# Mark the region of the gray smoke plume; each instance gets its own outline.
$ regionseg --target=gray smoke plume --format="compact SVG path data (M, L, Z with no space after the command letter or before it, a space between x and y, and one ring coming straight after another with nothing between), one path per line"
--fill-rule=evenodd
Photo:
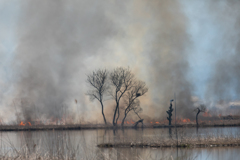
M105 12L108 3L101 3L97 1L52 1L44 0L42 1L27 1L21 2L21 13L19 21L18 32L19 41L13 66L16 72L17 82L16 88L17 93L16 97L29 102L27 103L21 103L21 108L25 119L27 119L36 112L40 115L43 115L47 118L58 118L62 117L65 109L69 105L68 101L73 101L78 98L83 107L84 101L84 92L82 89L85 82L85 69L84 60L87 57L94 56L103 45L108 38L115 34L115 25L110 21ZM27 104L36 105L37 111L34 107L26 106Z
M159 1L154 1L144 3L146 5L144 9L149 13L151 18L149 21L148 35L145 37L147 41L145 46L146 52L145 54L148 54L149 60L147 66L149 80L148 83L151 89L150 92L153 103L154 110L152 114L161 118L162 119L166 119L166 111L169 106L170 100L174 98L174 93L176 94L177 100L177 108L178 118L190 118L194 116L192 113L193 109L192 94L193 88L191 82L187 78L189 68L187 59L188 55L187 48L191 44L186 30L186 26L188 22L186 18L181 9L181 6L178 1Z
M147 116L158 119L166 119L167 116L166 111L168 109L170 100L174 98L174 92L177 98L177 108L178 118L194 118L193 107L192 94L194 90L192 83L187 77L189 70L188 58L189 54L188 48L192 45L187 30L188 20L179 1L175 0L168 1L162 0L154 0L148 1L144 0L116 1L109 0L105 1L90 0L86 1L82 0L64 1L65 0L51 1L46 0L32 1L28 0L21 3L21 14L19 15L17 35L18 37L18 44L12 66L16 80L14 86L14 98L18 99L15 105L18 108L16 116L21 115L26 120L42 117L47 119L64 117L67 113L72 116L85 117L91 120L101 119L100 108L96 102L91 103L85 95L88 87L85 81L88 73L95 69L102 68L112 69L119 66L130 67L139 79L145 81L149 89L147 95L140 100L143 108L142 117ZM110 121L112 117L113 104L109 101L104 103L111 105L106 106L107 120ZM78 110L84 111L78 114Z
M27 0L21 3L17 26L17 48L11 65L14 79L11 91L14 101L14 105L17 109L16 116L28 120L43 117L47 119L55 118L72 117L85 118L93 122L101 117L99 104L95 102L91 103L85 94L88 89L85 75L96 69L102 68L111 69L121 66L125 67L129 66L140 80L145 81L150 91L140 99L143 110L141 114L142 118L149 117L161 120L166 118L170 100L174 98L174 92L177 98L177 110L178 118L188 118L192 119L195 117L193 96L195 82L188 78L189 68L189 55L194 54L189 51L193 45L188 30L189 20L186 15L181 1L175 0L153 0L149 1L143 0L116 1L108 0L104 1L90 0L86 1L82 0L64 1L65 0L51 1L44 0L34 1ZM222 40L217 43L219 47L214 53L218 58L212 61L216 66L209 83L204 84L209 88L206 96L216 100L227 99L239 99L239 57L240 46L239 35L239 1L221 1L214 3L207 1L204 7L209 14L212 22L219 26ZM111 120L114 103L110 101L105 101L107 122Z

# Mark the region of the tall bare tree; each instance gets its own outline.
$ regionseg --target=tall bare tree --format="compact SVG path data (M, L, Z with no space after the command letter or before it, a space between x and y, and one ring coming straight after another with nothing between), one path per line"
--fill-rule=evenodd
M198 108L194 109L197 111L196 118L196 122L198 128L198 116L200 112L205 112L206 110L206 106L203 104L201 104Z
M146 86L145 82L139 81L134 81L132 85L134 86L132 87L131 88L128 92L127 91L125 98L124 96L125 102L125 104L124 104L126 107L124 111L124 117L121 124L123 127L124 123L124 122L128 114L131 110L135 110L134 111L138 109L139 107L140 109L140 100L139 102L138 98L144 95L148 90L148 88Z
M119 67L115 69L110 73L110 77L109 77L112 89L112 90L111 94L116 103L115 110L114 108L113 122L113 126L116 126L118 119L120 115L119 108L119 104L121 99L125 93L131 90L134 86L134 76L130 70L129 68L128 68Z
M100 102L102 110L102 114L105 124L107 124L106 117L105 119L104 111L103 98L105 94L106 94L108 89L107 80L108 74L107 70L103 70L99 69L100 70L95 71L87 76L87 83L90 84L90 85L92 89L87 92L86 94L89 96L90 96L90 100L93 101L96 99Z

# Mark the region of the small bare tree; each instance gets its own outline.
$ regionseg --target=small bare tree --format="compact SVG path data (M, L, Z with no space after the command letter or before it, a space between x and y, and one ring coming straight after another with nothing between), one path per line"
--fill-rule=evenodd
M123 126L128 113L132 110L136 111L136 109L137 111L139 107L140 109L140 100L139 102L138 98L144 95L148 90L148 88L146 86L145 82L140 81L136 81L133 83L133 87L131 87L131 91L130 89L126 94L125 99L125 105L126 107L124 111L124 117L121 124Z
M175 100L170 100L170 106L168 111L166 111L168 115L167 120L168 118L169 124L170 125L171 125L172 117L171 119L173 110L172 106L172 102Z
M108 74L107 70L103 70L99 69L100 70L95 71L87 76L87 83L90 84L90 85L92 89L87 92L86 95L90 96L90 100L93 101L96 99L100 102L102 110L102 114L105 124L107 124L106 119L104 114L104 110L103 99L104 95L106 94L108 89L107 80Z
M112 90L111 94L116 103L115 110L114 108L113 122L113 126L116 126L118 119L120 115L119 108L119 104L121 99L126 92L131 90L134 84L134 76L131 72L129 68L124 68L120 67L115 69L110 73L110 81L112 89Z
M196 122L198 128L198 116L200 112L205 112L206 110L206 106L203 104L202 104L197 108L194 110L197 111L196 118Z

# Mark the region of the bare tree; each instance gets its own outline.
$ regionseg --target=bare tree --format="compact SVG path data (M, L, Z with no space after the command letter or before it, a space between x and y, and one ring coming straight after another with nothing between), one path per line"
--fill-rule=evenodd
M205 112L206 110L206 106L203 104L202 104L197 108L194 110L197 111L196 118L196 122L198 128L198 116L200 112Z
M102 114L105 124L107 124L106 119L104 114L104 110L103 99L104 95L106 94L108 89L107 80L108 74L107 70L103 70L99 69L100 70L95 71L87 76L87 83L93 88L87 92L86 95L90 96L90 100L93 101L96 99L100 102L102 110Z
M128 113L132 110L137 111L140 106L140 100L139 102L138 98L144 95L148 90L148 88L146 86L145 82L139 81L134 81L132 85L134 86L130 88L132 89L130 90L126 93L125 100L125 105L127 106L124 111L124 117L121 124L123 126Z
M116 103L115 110L114 108L113 122L113 126L116 126L118 119L120 115L119 108L119 104L121 99L125 93L131 90L134 85L134 76L131 72L129 68L124 68L120 67L115 69L110 73L110 81L112 88L112 90L111 94Z

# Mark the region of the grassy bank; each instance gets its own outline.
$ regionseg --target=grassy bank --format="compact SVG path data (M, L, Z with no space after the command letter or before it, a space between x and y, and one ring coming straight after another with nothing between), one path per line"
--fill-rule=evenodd
M143 147L160 148L176 148L174 147L181 148L194 148L213 147L240 147L240 139L230 139L229 141L229 138L224 139L220 138L214 138L214 140L212 139L206 139L202 140L194 139L196 140L191 139L182 141L181 142L177 142L177 140L173 140L158 142L146 143L148 142L136 142L138 143L133 142L115 143L106 143L98 144L97 147L104 148L114 148L133 147L138 147L145 148Z
M225 135L220 133L212 134L210 131L206 130L206 133L202 134L197 132L197 134L192 134L187 132L186 128L181 128L177 130L173 129L169 129L169 134L158 132L149 137L150 136L145 136L137 138L132 138L118 137L120 138L113 140L115 141L111 141L100 143L96 147L103 148L129 148L133 147L140 148L147 148L145 147L152 148L197 148L218 147L240 147L240 135L231 133L228 133L228 135Z

